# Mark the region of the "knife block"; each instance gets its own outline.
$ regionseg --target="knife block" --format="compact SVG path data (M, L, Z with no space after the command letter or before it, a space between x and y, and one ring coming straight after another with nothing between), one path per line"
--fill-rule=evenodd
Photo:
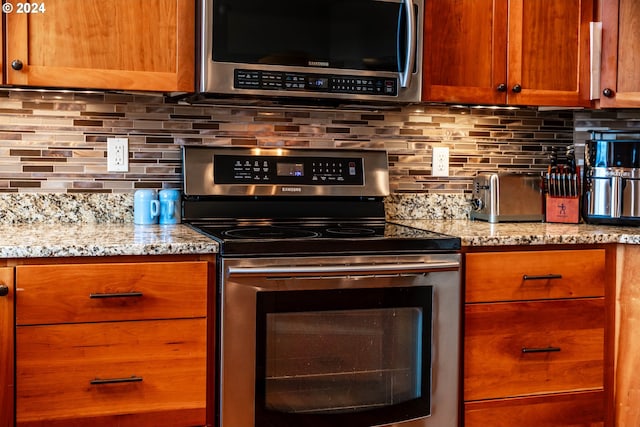
M554 197L547 194L546 197L546 212L545 221L553 223L579 223L580 219L579 196L573 197Z

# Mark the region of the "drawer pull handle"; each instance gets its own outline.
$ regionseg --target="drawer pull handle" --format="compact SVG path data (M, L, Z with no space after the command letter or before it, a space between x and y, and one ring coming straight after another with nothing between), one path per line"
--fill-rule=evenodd
M522 348L522 352L523 354L536 353L538 353L560 352L561 348L560 347L556 347L550 346L551 347L537 348L530 348L524 347Z
M142 297L144 293L135 291L134 292L114 293L92 293L88 296L92 299L111 298L137 297Z
M562 275L561 274L557 274L537 275L525 275L527 274L523 275L523 280L527 281L528 280L545 280L558 279L562 279Z
M144 378L137 376L130 376L132 377L120 378L111 378L103 379L97 378L90 380L90 384L95 385L121 383L142 382Z

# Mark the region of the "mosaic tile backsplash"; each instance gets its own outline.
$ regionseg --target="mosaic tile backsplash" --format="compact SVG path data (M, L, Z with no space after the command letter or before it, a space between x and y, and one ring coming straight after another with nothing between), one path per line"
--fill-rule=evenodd
M181 188L180 146L185 144L361 148L385 149L389 152L391 195L414 194L469 196L473 177L479 171L536 171L545 170L552 147L566 147L574 142L574 115L572 111L539 111L535 109L501 109L427 105L377 108L281 107L262 107L246 104L204 106L172 101L155 94L104 93L0 90L0 193L132 194L138 188ZM106 140L112 136L129 138L129 173L109 173L106 166ZM431 177L431 155L433 146L447 146L450 150L450 177Z

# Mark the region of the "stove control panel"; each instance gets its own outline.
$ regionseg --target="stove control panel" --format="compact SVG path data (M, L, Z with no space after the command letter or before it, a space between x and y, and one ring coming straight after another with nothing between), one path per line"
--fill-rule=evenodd
M294 157L243 155L215 155L214 160L214 184L251 184L318 185L364 185L363 158Z

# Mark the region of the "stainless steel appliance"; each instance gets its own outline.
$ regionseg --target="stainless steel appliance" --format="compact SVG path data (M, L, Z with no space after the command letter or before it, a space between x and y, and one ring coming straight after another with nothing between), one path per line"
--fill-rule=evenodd
M385 151L242 148L183 147L184 188L183 217L189 225L220 242L218 270L217 369L217 425L221 427L350 426L457 427L459 423L460 303L460 239L386 222L382 198L388 193L387 157Z
M303 4L295 0L200 0L200 34L199 61L200 65L198 89L201 93L326 98L349 100L417 102L421 97L422 44L424 0L307 0Z
M474 179L471 218L487 221L491 223L516 221L544 221L544 214L543 195L541 185L541 175L518 173L487 173L478 173Z
M640 132L634 131L593 131L590 139L585 143L585 158L583 194L583 219L589 223L628 225L640 225Z

